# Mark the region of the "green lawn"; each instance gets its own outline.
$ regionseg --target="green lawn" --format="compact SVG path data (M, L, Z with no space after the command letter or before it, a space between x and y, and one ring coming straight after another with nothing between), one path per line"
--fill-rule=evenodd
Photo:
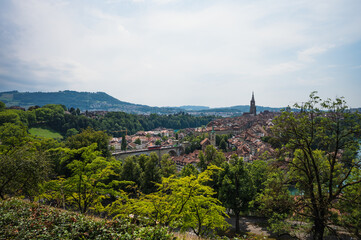
M30 130L29 128L29 133L34 136L44 137L45 138L61 139L64 137L61 134L52 130L43 128L31 128Z

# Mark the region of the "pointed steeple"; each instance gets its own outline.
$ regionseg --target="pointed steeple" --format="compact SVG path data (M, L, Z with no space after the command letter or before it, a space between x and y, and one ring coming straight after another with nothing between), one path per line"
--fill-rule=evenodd
M252 90L252 98L250 102L250 114L256 116L256 108L254 96L254 92Z

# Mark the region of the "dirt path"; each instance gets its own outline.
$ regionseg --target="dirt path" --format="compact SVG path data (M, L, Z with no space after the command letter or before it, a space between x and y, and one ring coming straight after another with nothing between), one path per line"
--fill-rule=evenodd
M267 230L266 225L267 227L267 222L265 218L253 217L240 217L240 231L243 232L249 232L254 234L261 235L268 237L272 234ZM232 218L227 219L227 222L231 224L234 229L235 227L235 222L236 222L234 217L230 217Z

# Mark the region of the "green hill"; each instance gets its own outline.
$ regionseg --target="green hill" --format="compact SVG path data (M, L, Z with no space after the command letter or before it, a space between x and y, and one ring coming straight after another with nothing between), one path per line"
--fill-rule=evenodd
M19 91L3 92L0 93L0 101L3 101L7 107L14 106L20 106L26 108L37 105L42 106L48 104L60 104L64 105L68 108L75 107L73 108L78 108L83 111L87 110L90 111L122 111L130 113L159 113L161 114L176 113L182 110L178 108L162 107L152 107L144 105L134 104L122 101L119 100L103 92L81 92L65 90L67 91L51 92L17 92Z
M48 104L60 104L64 105L68 108L78 108L83 111L122 111L127 113L142 114L149 114L153 113L162 114L172 114L182 112L188 112L195 115L212 114L217 115L217 113L229 113L232 115L241 115L245 112L249 111L249 105L243 105L220 108L211 108L203 106L192 106L170 107L153 107L121 101L103 92L81 92L65 90L66 91L50 92L20 92L16 91L4 92L0 92L0 101L4 102L7 107L16 106L27 108L31 106L42 106ZM278 111L282 108L274 108L257 106L257 111Z

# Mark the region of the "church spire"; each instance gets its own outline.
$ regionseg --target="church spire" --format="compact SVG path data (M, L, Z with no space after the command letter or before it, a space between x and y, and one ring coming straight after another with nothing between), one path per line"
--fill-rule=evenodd
M254 96L254 92L252 90L252 98L250 102L250 114L256 116L256 108Z

